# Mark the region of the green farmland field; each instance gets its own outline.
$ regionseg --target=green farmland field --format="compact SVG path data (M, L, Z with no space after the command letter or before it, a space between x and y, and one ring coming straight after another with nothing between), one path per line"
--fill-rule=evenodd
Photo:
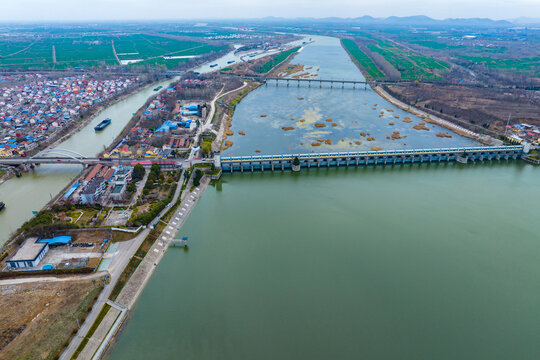
M257 68L256 72L261 73L266 73L289 57L292 54L296 52L301 48L297 47L295 48L281 52L280 53L273 56L272 59L265 63L258 69Z
M455 56L469 61L473 63L480 64L484 64L486 67L506 71L510 71L530 73L536 76L540 76L540 57L527 58L511 59L502 59L478 56L457 55Z
M113 52L113 42L120 60L144 60L138 64L153 65L164 65L171 69L182 63L189 61L189 59L164 59L163 55L182 56L200 55L221 50L225 47L212 46L202 42L179 40L156 36L137 34L120 36L92 36L22 39L0 39L0 68L11 68L30 69L51 68L60 69L76 67L91 67L105 65L114 65L118 64ZM56 53L56 63L53 59L53 45Z
M384 78L384 74L379 70L375 64L357 45L353 40L347 39L342 39L342 44L345 48L367 73L371 78L376 79L380 79Z
M380 54L401 73L401 78L405 80L416 80L435 81L440 80L443 78L437 74L446 72L450 69L450 65L426 56L415 54L409 51L398 48L386 41L379 40L376 44L368 44L367 47L372 51Z

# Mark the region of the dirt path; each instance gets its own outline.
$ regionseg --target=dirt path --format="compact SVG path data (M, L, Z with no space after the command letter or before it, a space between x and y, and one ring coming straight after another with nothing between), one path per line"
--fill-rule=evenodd
M114 40L111 40L112 47L113 53L118 64L121 65L122 65L122 64L117 54L114 44Z

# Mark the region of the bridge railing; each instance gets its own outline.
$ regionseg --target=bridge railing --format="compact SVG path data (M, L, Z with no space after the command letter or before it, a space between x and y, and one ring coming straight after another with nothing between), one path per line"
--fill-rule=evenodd
M511 146L488 146L472 147L450 148L422 149L398 150L372 151L350 152L320 153L289 154L275 155L236 156L224 157L221 158L221 162L252 161L265 161L290 160L296 157L300 159L326 158L333 157L347 157L370 156L399 155L429 154L432 153L454 153L458 152L463 153L470 153L490 151L514 151L512 152L523 151L523 145L515 145Z

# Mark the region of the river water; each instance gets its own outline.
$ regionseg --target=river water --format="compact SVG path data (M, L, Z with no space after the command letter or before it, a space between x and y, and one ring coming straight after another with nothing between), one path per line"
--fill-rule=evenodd
M22 224L33 216L31 211L38 211L54 196L60 192L72 179L79 175L82 167L77 165L41 165L19 178L13 178L0 185L0 200L6 204L6 208L0 215L0 246L7 241L10 235L19 228ZM136 93L106 108L95 117L90 124L56 147L71 150L86 156L94 156L110 145L121 132L132 116L146 101L151 96L157 93L152 90L159 85L166 87L173 80L168 80L160 83L151 85ZM94 127L105 118L111 118L112 122L103 132L95 132Z
M540 200L540 189L537 185L540 168L516 162L480 164L431 164L381 167L308 169L299 173L283 172L226 175L215 187L209 187L177 237L189 236L189 250L170 248L156 270L131 313L131 319L112 350L110 358L115 359L412 359L540 359L540 244L538 240L539 215L533 208ZM284 102L294 89L274 92L269 86L252 93L239 105L233 121L248 127L242 108L254 101L275 117L276 111L298 111ZM245 136L231 152L258 146L268 151L281 151L299 139L281 140L282 134L269 125L252 126L257 138ZM454 135L451 143L455 145L464 140ZM345 90L331 96L347 97ZM307 48L297 58L308 55ZM422 145L427 140L414 137Z
M31 211L38 211L80 173L82 168L78 166L61 165L42 165L20 178L13 178L0 185L0 200L6 204L6 209L0 213L0 246L8 240L10 235L18 229L22 224L33 216ZM134 113L152 96L157 93L152 90L160 85L165 88L176 79L170 79L157 84L153 84L101 111L90 124L58 146L57 148L72 150L86 156L94 156L111 144L129 121ZM242 54L236 54L232 50L231 52L211 62L202 65L194 70L201 73L205 73L228 66L229 61L240 62ZM112 122L103 132L95 132L93 127L106 118L112 118ZM213 69L209 64L218 64ZM261 53L252 59L265 55ZM299 43L293 41L292 45Z
M412 128L423 120L396 107L382 98L369 87L359 86L355 91L350 84L343 89L340 84L335 84L333 89L327 84L321 88L314 82L310 89L306 83L298 87L293 80L288 88L282 83L276 87L272 81L247 95L237 107L233 117L231 129L235 134L227 138L234 143L225 151L224 155L252 155L256 153L271 154L372 150L373 146L386 149L427 148L479 145L479 143L451 132L452 138L440 138L435 134L448 131L437 125L426 124L429 130L416 130ZM300 53L293 59L292 64L304 64L306 71L317 75L314 79L365 81L364 77L351 60L336 38L312 36L312 43L304 47ZM403 139L392 140L392 134L397 131ZM330 140L332 144L317 142L318 139ZM315 123L324 124L326 127L315 127ZM295 129L286 131L282 127L292 127ZM238 131L243 131L246 135L240 135ZM404 122L406 117L412 122Z
M111 354L112 359L428 359L540 359L540 244L538 240L539 214L529 206L540 201L540 189L537 185L540 168L520 163L495 163L462 166L458 164L422 165L368 168L311 169L295 174L289 172L227 175L218 189L209 187L178 236L189 236L189 250L170 248L137 302L126 330L121 334Z

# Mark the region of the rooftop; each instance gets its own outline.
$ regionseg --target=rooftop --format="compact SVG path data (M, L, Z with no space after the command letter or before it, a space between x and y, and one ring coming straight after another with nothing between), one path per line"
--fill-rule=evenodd
M22 245L12 257L7 261L33 261L37 257L44 247L48 245L45 243L36 243L37 237L31 237L26 239Z

